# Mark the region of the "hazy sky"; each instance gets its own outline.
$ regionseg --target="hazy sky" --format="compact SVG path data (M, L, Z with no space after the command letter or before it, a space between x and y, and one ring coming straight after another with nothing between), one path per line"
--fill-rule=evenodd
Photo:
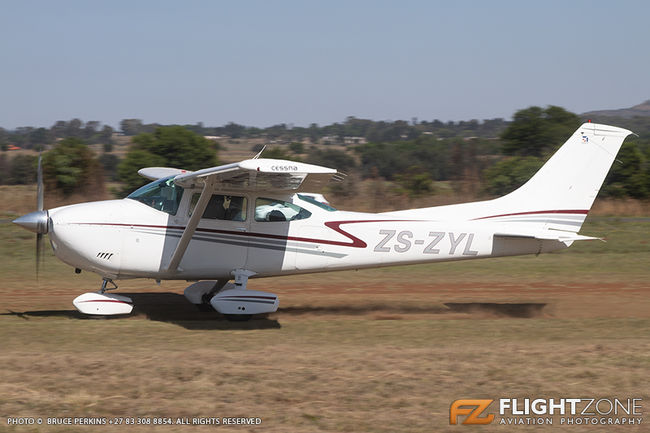
M50 126L57 120L97 120L116 126L122 118L139 118L148 123L197 123L216 126L231 122L263 127L285 122L300 125L332 123L353 116L378 120L417 119L465 120L512 116L515 110L533 105L559 105L577 113L595 109L630 107L650 98L650 2L644 1L325 1L4 1L0 8L0 127Z

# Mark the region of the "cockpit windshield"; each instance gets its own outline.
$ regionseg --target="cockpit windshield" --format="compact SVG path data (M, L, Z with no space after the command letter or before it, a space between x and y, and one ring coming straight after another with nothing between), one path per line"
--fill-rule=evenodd
M317 206L327 211L332 212L338 210L329 205L320 201L319 201L314 197L310 195L302 194L297 194L298 198L309 203Z
M183 188L178 186L174 182L173 175L147 184L127 196L127 198L135 200L145 204L157 210L165 212L171 215L176 215L183 193Z

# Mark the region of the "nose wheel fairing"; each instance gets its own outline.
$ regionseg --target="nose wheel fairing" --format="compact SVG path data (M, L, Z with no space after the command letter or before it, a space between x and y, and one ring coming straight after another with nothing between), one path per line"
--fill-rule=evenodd
M84 314L93 315L117 315L130 314L134 306L132 300L125 296L105 293L99 292L90 292L82 294L73 300L73 304L78 311Z
M117 315L130 314L134 307L131 298L124 296L105 293L108 290L117 289L118 286L110 279L104 277L100 291L94 292L88 292L81 295L73 300L73 304L78 311L84 314L105 316L112 315ZM113 285L112 289L107 288L108 283Z

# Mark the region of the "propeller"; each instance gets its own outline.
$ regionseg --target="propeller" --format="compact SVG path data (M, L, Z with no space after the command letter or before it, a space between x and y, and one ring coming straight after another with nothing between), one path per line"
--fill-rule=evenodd
M43 198L44 190L43 192L43 188L42 157L39 151L39 156L37 170L37 211L42 212L44 207ZM36 236L36 275L38 280L40 266L42 262L44 257L43 252L43 233L39 231Z
M37 234L36 239L36 273L38 278L40 267L40 263L43 259L43 235L48 233L49 214L47 210L43 210L43 186L42 163L42 159L39 154L37 173L37 210L13 220L14 223Z

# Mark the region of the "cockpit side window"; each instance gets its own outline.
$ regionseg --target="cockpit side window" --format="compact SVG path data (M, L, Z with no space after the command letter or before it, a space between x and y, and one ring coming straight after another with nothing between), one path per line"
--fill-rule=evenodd
M260 222L292 221L309 218L311 216L311 212L297 205L279 200L264 198L257 198L255 204L255 221Z
M183 188L175 184L172 176L155 181L143 186L126 197L135 200L147 205L155 209L172 215L176 215L183 195Z
M237 221L246 221L247 201L246 197L223 195L214 194L210 199L202 216L205 219L213 219ZM190 217L201 195L197 193L192 196L189 211L189 215Z

